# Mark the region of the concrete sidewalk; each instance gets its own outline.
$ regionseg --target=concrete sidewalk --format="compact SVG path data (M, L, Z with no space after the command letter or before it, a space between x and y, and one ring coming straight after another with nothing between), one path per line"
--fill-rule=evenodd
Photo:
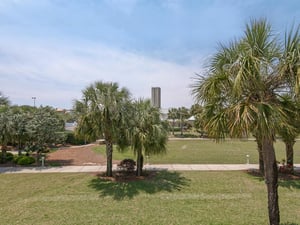
M182 171L234 171L254 169L258 169L258 164L156 164L150 165L148 164L143 166L145 170L159 170ZM0 174L23 173L67 173L90 172L102 172L106 171L106 166L64 166L60 167L0 167ZM300 171L300 164L295 164L295 170ZM117 165L113 165L113 170L117 170Z

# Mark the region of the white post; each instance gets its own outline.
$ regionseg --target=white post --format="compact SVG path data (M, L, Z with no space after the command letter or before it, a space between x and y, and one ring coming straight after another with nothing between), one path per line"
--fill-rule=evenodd
M43 156L41 157L42 167L44 167L44 163L45 157Z
M246 156L247 160L247 164L251 163L250 162L250 155L247 154Z

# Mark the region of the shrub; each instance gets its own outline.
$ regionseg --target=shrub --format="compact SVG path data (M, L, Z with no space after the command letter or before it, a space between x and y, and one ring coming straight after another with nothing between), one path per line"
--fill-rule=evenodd
M66 132L67 136L66 141L67 144L76 145L81 145L86 144L86 141L82 138L77 137L74 133L75 132L70 131L72 132Z
M172 125L170 128L169 126L169 131L172 131L177 132L181 131L181 128L179 127L174 127L173 129Z
M35 163L35 158L30 156L22 155L23 156L19 156L15 157L14 162L19 165L30 165L34 163Z
M132 159L125 159L123 160L118 164L118 168L121 170L129 172L131 172L135 170L136 162Z
M11 152L7 152L6 155L6 160L8 161L12 161L14 157L14 156Z
M10 152L6 152L6 161L12 161L14 157L14 155ZM0 160L2 163L2 155L3 155L1 151L0 153Z

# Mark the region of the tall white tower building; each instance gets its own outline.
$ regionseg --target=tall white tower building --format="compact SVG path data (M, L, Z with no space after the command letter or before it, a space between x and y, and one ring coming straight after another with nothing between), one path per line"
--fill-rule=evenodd
M161 88L159 87L152 87L151 92L151 102L154 107L161 108Z

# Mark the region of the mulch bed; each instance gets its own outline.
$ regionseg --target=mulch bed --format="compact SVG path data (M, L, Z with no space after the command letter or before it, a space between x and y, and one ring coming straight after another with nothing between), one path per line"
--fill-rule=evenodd
M106 165L106 157L102 155L95 153L92 149L92 148L97 145L89 144L91 145L59 147L60 148L53 152L47 153L45 161L45 165L48 166L77 166L102 165ZM19 166L12 162L8 162L4 164L0 164L0 167L11 166ZM30 165L31 166L40 166L41 162ZM120 161L113 161L113 163L117 163ZM35 157L35 154L33 154L33 157Z

